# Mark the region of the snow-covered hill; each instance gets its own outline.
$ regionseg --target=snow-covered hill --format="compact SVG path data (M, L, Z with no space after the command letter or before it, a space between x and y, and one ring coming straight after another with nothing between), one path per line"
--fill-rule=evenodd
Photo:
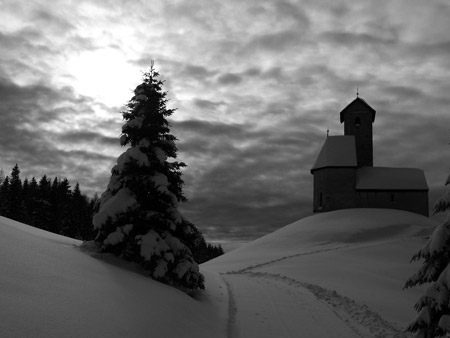
M416 272L421 263L409 263L411 257L425 243L424 236L431 233L436 224L433 220L416 214L396 210L374 209L349 209L315 215L298 221L203 265L203 269L214 270L222 273L231 290L235 289L236 303L249 289L241 288L239 279L245 278L256 283L265 283L273 288L272 295L283 289L293 292L308 290L320 301L336 311L335 315L345 320L358 336L401 337L406 336L401 332L415 315L413 306L424 289L420 288L401 290L407 278ZM306 325L304 318L298 318L294 323L279 325L304 330ZM338 334L332 324L326 334L335 337L349 337L345 334ZM308 333L308 337L320 337L324 333L319 330L314 334ZM269 328L262 324L259 330L263 335ZM243 328L245 332L256 332L251 328ZM328 326L325 321L316 327ZM277 310L272 313L275 319Z
M402 291L403 283L418 267L418 263L408 263L411 257L424 243L423 236L430 233L436 224L425 217L401 211L376 209L353 209L320 214L298 221L201 266L206 278L206 290L192 298L179 291L156 282L142 275L130 265L110 256L96 257L80 250L78 241L46 232L0 217L0 337L65 337L228 337L343 337L406 336L401 331L414 315L413 305L421 292L420 288Z
M200 337L211 338L211 332L222 332L221 321L217 318L219 314L208 301L198 301L177 290L152 280L132 270L132 266L118 263L117 259L110 256L108 260L95 258L77 248L81 242L65 237L53 234L1 217L0 219L0 337L11 338L97 338Z

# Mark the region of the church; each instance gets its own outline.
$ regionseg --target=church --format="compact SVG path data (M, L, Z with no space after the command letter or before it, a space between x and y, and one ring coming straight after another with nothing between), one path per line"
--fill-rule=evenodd
M311 170L314 184L313 195L313 212L322 212L351 208L383 208L404 210L428 216L429 212L428 197L428 186L423 170L411 168L373 167L373 127L376 111L364 100L358 96L340 112L340 122L344 124L344 135L338 136L327 136L323 146Z

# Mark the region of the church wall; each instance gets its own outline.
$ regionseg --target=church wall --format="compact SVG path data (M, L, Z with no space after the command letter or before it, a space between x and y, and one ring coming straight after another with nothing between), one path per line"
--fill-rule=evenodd
M356 204L355 198L356 168L323 168L313 171L314 180L313 212L321 212L349 208L354 208Z
M421 214L428 217L429 213L428 196L428 191L398 191L400 190L394 191L373 190L371 191L356 191L356 205L360 208L382 208L403 210Z

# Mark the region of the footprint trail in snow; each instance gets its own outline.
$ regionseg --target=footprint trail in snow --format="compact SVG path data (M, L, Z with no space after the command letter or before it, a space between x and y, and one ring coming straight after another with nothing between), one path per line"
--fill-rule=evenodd
M368 330L356 323L352 323L351 319L336 315L335 310L325 303L320 301L308 288L290 285L281 279L255 275L243 274L227 274L222 275L229 289L230 304L228 332L228 338L243 338L247 337L270 338L277 337L281 338L298 337L321 338L325 337L348 338L372 337Z

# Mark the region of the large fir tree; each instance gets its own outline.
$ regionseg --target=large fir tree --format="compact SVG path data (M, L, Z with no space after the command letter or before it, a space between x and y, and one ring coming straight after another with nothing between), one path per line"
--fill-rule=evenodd
M417 337L427 338L447 336L450 334L450 218L448 215L446 220L436 227L426 243L413 257L412 260L416 260L423 259L423 264L416 274L410 277L405 284L405 288L430 283L423 294L415 305L418 315L410 324L406 330L417 333ZM435 203L434 209L434 213L443 212L450 209L450 189ZM445 184L449 184L450 175Z
M98 231L96 241L100 243L103 251L117 254L128 260L140 263L148 272L152 278L168 284L185 289L203 288L203 278L187 244L192 228L191 224L185 221L177 209L178 203L186 200L182 192L181 168L186 164L175 161L168 162L168 158L177 158L176 138L170 133L170 126L167 118L175 111L166 107L167 102L166 93L162 89L163 84L152 64L150 71L144 74L142 83L135 88L134 94L127 106L127 110L122 113L125 123L122 128L121 145L131 146L117 159L117 163L112 169L112 174L107 189L101 196L99 212L93 218L94 228Z

